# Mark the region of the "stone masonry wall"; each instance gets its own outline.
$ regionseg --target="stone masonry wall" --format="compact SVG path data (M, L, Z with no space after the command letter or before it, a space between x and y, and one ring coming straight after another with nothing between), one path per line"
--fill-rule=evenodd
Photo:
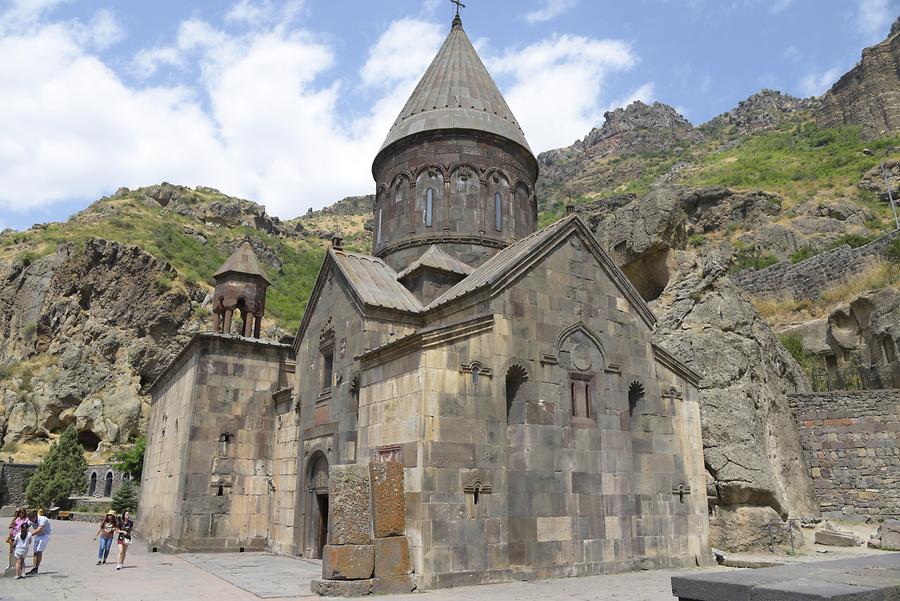
M855 249L845 245L820 254L795 264L787 260L760 270L743 270L732 277L741 288L752 294L781 294L788 293L795 298L815 298L825 289L848 280L873 263L897 235L897 230L868 244Z
M877 390L873 391L845 391L790 395L790 401L798 426L820 509L826 515L850 515L880 517L900 517L900 390Z
M25 504L25 490L29 478L38 467L34 464L21 464L0 462L0 506L7 505L11 505L20 506Z

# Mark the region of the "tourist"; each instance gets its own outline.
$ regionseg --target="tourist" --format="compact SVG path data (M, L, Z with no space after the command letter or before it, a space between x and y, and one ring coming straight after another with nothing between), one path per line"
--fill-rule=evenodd
M130 514L126 509L118 521L117 528L118 535L117 539L118 551L117 571L122 568L127 552L128 546L131 541L131 532L134 526L133 522L130 518Z
M100 539L97 565L105 564L110 551L117 524L115 512L111 510L104 516L94 540Z
M30 528L31 523L30 522L25 508L19 508L9 526L9 534L6 542L9 544L9 551L11 558L13 555L16 543L16 539L22 526L27 524Z
M16 579L20 579L24 577L23 573L25 557L33 539L33 535L29 531L30 522L24 522L21 526L15 540L15 548L14 553L15 557Z
M30 517L34 528L31 532L33 539L33 552L34 564L31 570L26 574L37 574L41 563L44 551L49 543L52 527L50 519L43 515L43 511L32 510Z

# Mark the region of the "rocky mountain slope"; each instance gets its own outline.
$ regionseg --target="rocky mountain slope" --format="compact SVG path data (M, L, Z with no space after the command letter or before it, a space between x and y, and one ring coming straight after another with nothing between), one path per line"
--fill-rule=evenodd
M0 436L7 451L15 451L21 443L41 444L74 422L83 444L100 458L115 445L127 442L139 433L148 415L146 389L194 331L208 326L211 275L244 239L249 240L271 278L265 335L279 339L294 332L331 234L340 227L348 246L363 249L369 246L367 197L344 200L335 207L352 207L341 214L338 210L317 212L286 223L268 215L260 205L206 188L193 189L165 184L132 191L125 189L98 201L65 223L38 225L24 232L5 231L0 238Z

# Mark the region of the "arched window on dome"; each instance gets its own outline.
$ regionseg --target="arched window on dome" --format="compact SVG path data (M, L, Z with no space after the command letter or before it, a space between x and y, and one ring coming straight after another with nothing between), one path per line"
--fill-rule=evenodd
M382 241L382 214L383 210L379 208L378 213L377 221L376 238L376 245L380 245Z
M434 189L429 187L426 191L426 199L424 216L425 226L427 227L431 227L433 223L433 199L434 193Z
M503 221L502 208L502 196L500 192L496 192L494 197L495 219L495 231L502 231L503 226L502 219Z

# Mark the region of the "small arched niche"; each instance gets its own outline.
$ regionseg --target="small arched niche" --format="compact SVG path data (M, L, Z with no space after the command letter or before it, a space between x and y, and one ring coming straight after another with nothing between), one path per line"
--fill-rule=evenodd
M639 381L634 381L629 385L628 396L629 415L633 415L637 407L645 398L645 390L643 385Z
M522 365L514 364L507 370L505 381L506 413L507 423L511 423L511 419L515 405L523 400L522 395L525 383L528 379L528 374L526 369Z

